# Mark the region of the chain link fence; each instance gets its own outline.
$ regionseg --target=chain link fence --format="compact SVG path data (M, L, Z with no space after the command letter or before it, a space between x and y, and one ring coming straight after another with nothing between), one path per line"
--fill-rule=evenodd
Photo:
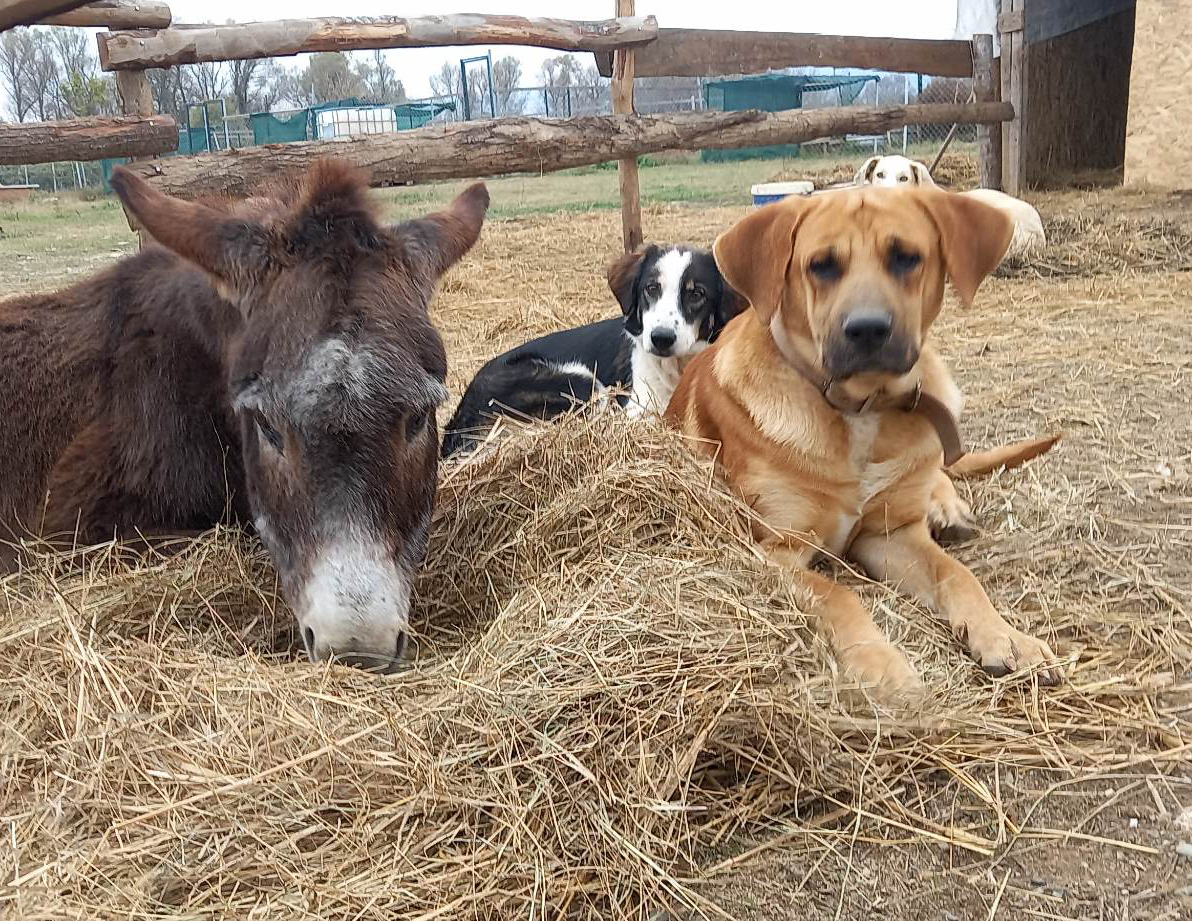
M403 129L428 124L462 121L468 112L473 120L509 116L575 117L612 114L612 102L609 81L584 85L520 87L490 94L476 87L466 101L461 95L412 100L397 107L346 106L320 120L311 121L311 108L246 115L227 115L219 105L193 106L187 123L180 126L179 154L242 148L264 143ZM864 78L862 90L854 96L839 89L802 91L800 105L804 110L844 105L883 106L923 103L964 103L970 99L973 81L906 74L832 73L831 78ZM976 126L911 125L876 135L853 135L801 144L800 156L852 159L871 154L898 153L930 163L947 140L951 153L976 155ZM708 85L735 78L639 78L635 84L635 109L642 114L698 111L709 107ZM111 163L61 163L0 167L0 185L36 185L43 191L103 188ZM423 111L425 116L406 120L392 111ZM268 119L277 135L263 135L259 119ZM780 101L766 108L791 108Z

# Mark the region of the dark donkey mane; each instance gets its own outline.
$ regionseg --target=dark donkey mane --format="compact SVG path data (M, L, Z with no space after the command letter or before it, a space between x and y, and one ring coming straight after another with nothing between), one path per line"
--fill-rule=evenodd
M117 168L111 184L127 209L157 242L95 276L56 292L0 301L0 452L7 463L0 490L0 565L14 556L13 543L31 534L88 544L118 537L199 530L225 520L255 526L278 569L284 593L300 619L311 656L373 654L386 662L402 649L413 576L425 553L438 454L434 409L445 397L446 355L427 311L437 280L475 244L489 200L483 185L472 186L442 212L391 227L380 223L363 174L346 164L324 160L302 175L285 177L246 201L185 202L159 194L129 169Z

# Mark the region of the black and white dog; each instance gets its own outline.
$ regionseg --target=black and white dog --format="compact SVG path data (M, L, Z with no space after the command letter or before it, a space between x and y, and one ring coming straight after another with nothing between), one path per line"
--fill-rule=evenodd
M745 302L722 278L710 252L687 247L650 244L614 262L608 270L608 282L625 315L543 336L496 357L485 364L470 383L444 433L442 456L447 457L480 444L499 415L548 420L598 396L607 389L623 390L617 399L630 415L665 411L687 361L713 341L728 322L745 307Z

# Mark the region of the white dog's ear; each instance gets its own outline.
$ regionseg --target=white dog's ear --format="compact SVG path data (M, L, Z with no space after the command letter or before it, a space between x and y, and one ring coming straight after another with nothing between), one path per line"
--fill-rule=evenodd
M873 156L864 162L856 174L854 180L854 185L861 185L869 183L872 181L873 174L881 158L880 156Z
M911 161L911 169L912 173L915 178L915 185L921 185L932 186L936 185L928 169L923 163L916 161Z

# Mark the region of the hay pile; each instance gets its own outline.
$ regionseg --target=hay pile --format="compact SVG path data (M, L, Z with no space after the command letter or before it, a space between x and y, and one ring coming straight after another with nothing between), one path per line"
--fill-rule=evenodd
M1047 243L1041 249L1019 259L1006 260L996 274L1005 277L1050 277L1115 275L1131 272L1167 273L1192 270L1192 234L1187 223L1153 215L1118 216L1106 207L1094 207L1070 214L1049 215L1042 205Z
M954 821L933 818L934 777L957 778L991 758L1026 769L1158 758L1177 745L1152 689L1088 674L1044 698L1025 680L991 682L963 660L946 632L882 591L870 590L886 628L903 643L933 689L925 714L879 714L856 695L842 695L785 582L760 564L748 536L748 511L717 487L671 432L613 415L521 433L484 462L445 470L433 547L421 588L418 661L406 674L385 678L299 661L260 549L236 533L211 534L170 559L139 560L111 553L90 558L81 572L52 559L0 583L0 707L6 713L0 751L0 812L9 846L0 850L0 910L25 918L648 918L662 907L709 906L717 894L699 881L713 854L744 829L759 834L780 819L828 847L843 816L854 835L908 837L990 854L1008 828L988 788L973 780L977 808Z

